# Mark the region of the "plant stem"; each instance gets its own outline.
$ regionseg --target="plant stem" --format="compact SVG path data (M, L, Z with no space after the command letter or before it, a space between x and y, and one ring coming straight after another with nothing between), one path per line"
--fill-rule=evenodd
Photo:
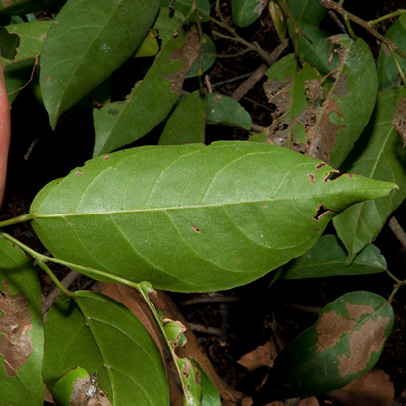
M344 20L347 18L352 21L366 30L372 35L391 48L399 55L404 58L406 58L406 52L400 50L398 46L394 43L386 38L375 29L367 22L352 14L347 11L339 4L332 0L317 0L319 3L321 5L328 10L333 10L340 14Z
M2 221L0 221L0 228L8 226L31 220L35 217L34 216L33 214L26 214L8 220Z
M135 282L129 280L112 274L107 272L92 268L83 266L66 261L44 255L37 252L24 244L10 235L1 231L0 232L0 236L10 241L19 247L27 253L33 257L39 262L50 262L59 264L65 266L78 272L86 275L99 277L100 280L117 282L134 288L139 289L139 284Z
M406 10L402 9L400 9L396 11L385 15L376 19L372 20L371 20L367 23L372 26L376 24L387 19L396 17L399 15L406 13Z
M44 261L37 259L37 262L40 268L45 271L48 276L49 276L56 286L62 292L66 295L72 297L77 295L75 293L70 291L64 287L61 283L56 277L52 271Z
M393 49L389 47L389 50L392 58L395 64L401 78L404 87L405 86L406 88L406 80L405 75L401 66L400 65L396 55Z
M391 303L393 299L393 298L401 286L402 286L406 285L406 280L402 280L404 281L400 281L394 285L394 288L389 298L388 299L388 303Z

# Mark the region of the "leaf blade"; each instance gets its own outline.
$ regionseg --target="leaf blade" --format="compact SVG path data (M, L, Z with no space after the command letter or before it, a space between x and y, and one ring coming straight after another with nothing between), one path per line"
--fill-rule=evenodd
M54 23L50 29L44 45L41 60L40 82L44 103L50 118L50 124L54 128L60 114L68 109L104 80L127 59L131 56L143 40L151 25L158 10L159 2L146 0L135 3L127 0L116 0L109 2L75 0L67 2L57 16L58 21Z

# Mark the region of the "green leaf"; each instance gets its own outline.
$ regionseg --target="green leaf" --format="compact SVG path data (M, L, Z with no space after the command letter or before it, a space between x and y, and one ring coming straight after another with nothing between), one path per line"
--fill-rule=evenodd
M106 393L109 400L115 405L143 404L160 406L169 404L167 382L160 354L153 340L143 325L129 309L112 299L100 294L86 291L75 292L75 298L70 299L61 295L52 306L48 314L45 329L45 349L43 375L48 388L53 393L58 387L57 382L74 368L79 366L91 373L98 372L98 385Z
M95 109L93 115L96 135L94 151L94 157L109 152L135 141L148 133L166 117L175 103L179 98L185 75L198 55L199 41L196 29L193 28L184 35L181 31L175 38L173 34L157 56L153 65L143 80L136 84L126 101L112 103L100 109ZM177 25L178 20L174 20L172 24ZM167 9L159 14L164 13L168 13Z
M143 40L153 22L159 6L159 0L140 0L136 2L129 0L112 0L107 2L100 0L92 2L85 0L69 0L62 9L50 29L44 45L40 63L40 82L44 103L50 118L50 124L54 128L60 115L78 101L109 76L133 54Z
M142 43L138 49L137 50L134 56L135 58L142 57L146 57L155 56L159 51L159 45L157 39L151 29L150 31L144 39Z
M391 55L387 46L383 43L382 43L379 55L378 64L378 70L379 88L383 89L398 85L400 78L399 72ZM387 32L386 37L397 45L402 50L406 51L406 14L402 14L392 25ZM397 60L403 71L406 71L406 59L396 55Z
M82 168L75 169L64 179L51 182L36 197L30 210L34 218L32 224L41 241L54 256L78 264L108 272L104 277L91 271L81 271L99 279L112 280L117 276L136 282L147 280L159 289L182 291L220 290L248 283L303 253L313 245L334 215L354 203L387 195L395 185L355 176L343 175L334 180L329 179L332 168L322 162L287 149L254 142L216 142L207 147L199 144L172 146L149 146L131 149L92 159Z
M304 0L300 1L294 0L288 0L287 5L293 17L298 24L300 22L316 26L323 19L327 12L325 8L321 6L317 0Z
M396 182L400 188L397 192L393 191L390 195L375 202L368 202L360 203L348 209L334 219L334 226L338 235L343 242L348 252L350 261L370 242L375 240L390 215L406 197L406 154L402 146L402 140L392 124L397 108L402 106L403 99L403 109L398 110L398 115L403 118L406 113L404 103L406 91L403 87L398 89L389 89L379 92L376 108L373 118L354 148L354 152L345 166L350 172L363 175L375 179Z
M241 27L246 27L248 26L258 19L266 5L267 2L263 0L231 0L232 14L232 18L234 23Z
M48 21L38 21L36 22L10 25L0 29L0 37L2 56L2 63L10 104L14 101L20 91L31 79L47 33L52 23Z
M205 139L206 104L206 97L202 97L199 90L197 90L186 96L179 104L168 120L165 126L158 143L162 145L171 145L193 143L204 143Z
M394 317L391 305L382 297L370 292L359 291L346 294L323 308L317 322L311 327L289 343L278 356L268 379L257 398L253 397L255 404L267 403L272 400L313 395L321 395L329 391L341 388L363 374L371 370L376 363L382 351L386 340L392 330Z
M214 43L211 38L204 34L204 41L202 49L203 53L202 72L206 71L215 63L217 51ZM186 73L186 78L198 77L198 71L200 62L200 58L197 58L193 63L189 71Z
M383 272L388 268L384 257L380 254L380 250L371 243L355 258L354 262L348 265L348 258L345 250L335 235L325 235L320 238L312 248L300 257L291 261L283 268L282 277L285 279L294 279L317 278L342 275L356 275L373 274Z
M20 249L4 239L0 237L0 251L1 255L0 266L0 383L1 390L0 405L18 405L37 406L43 403L44 389L42 378L42 362L44 338L41 304L41 289L36 269Z
M210 19L210 4L209 0L197 0L197 3L200 20L202 22L208 22ZM176 0L175 5L175 11L182 13L186 18L191 8L194 0ZM161 6L168 7L171 1L172 0L161 0ZM195 16L193 14L190 21L196 22Z
M4 16L9 15L13 16L17 15L21 15L35 12L36 11L42 11L47 10L51 8L56 8L62 6L67 0L51 0L53 1L45 0L14 0L12 1L4 1L0 2L0 16Z
M214 93L209 93L207 96L207 113L206 124L211 125L239 126L247 130L251 130L252 123L251 116L238 102L230 97Z

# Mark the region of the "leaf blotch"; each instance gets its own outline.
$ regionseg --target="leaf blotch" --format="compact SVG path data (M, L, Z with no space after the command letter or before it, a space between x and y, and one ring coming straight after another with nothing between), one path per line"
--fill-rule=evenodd
M315 182L315 175L312 173L310 173L306 175L309 177L309 178L312 184L316 183Z
M403 141L403 147L405 147L406 143L406 99L404 96L396 105L396 109L393 118L392 124L395 129L399 134L401 137Z
M362 315L366 314L370 314L374 312L375 310L373 306L367 305L362 305L356 304L346 303L346 307L348 311L348 314L351 319L359 320Z
M33 345L31 339L27 334L27 331L32 330L33 326L31 322L32 317L28 305L29 302L21 291L15 296L9 293L7 282L4 282L4 294L0 295L0 304L3 314L0 318L0 332L2 336L0 340L0 353L4 358L4 365L6 374L11 377L15 376L18 369L25 364L27 358L33 351Z
M179 60L181 63L181 71L176 72L169 74L164 75L165 79L169 80L171 83L170 91L180 94L186 74L190 69L193 63L199 55L200 46L199 37L196 28L192 27L185 35L185 43L183 47L179 49L173 50L169 58L173 61Z
M372 352L380 353L386 339L385 330L390 322L390 318L388 317L378 316L376 320L370 318L362 325L360 329L351 333L350 340L350 356L343 354L338 356L337 358L340 363L338 367L340 375L343 377L363 371L366 368Z
M318 338L319 346L315 352L320 352L324 350L332 347L337 344L342 334L349 334L356 325L356 321L345 319L340 315L333 311L322 314L321 319L316 328L316 331L320 334Z
M196 233L200 233L201 231L199 228L193 225L192 224L192 228Z

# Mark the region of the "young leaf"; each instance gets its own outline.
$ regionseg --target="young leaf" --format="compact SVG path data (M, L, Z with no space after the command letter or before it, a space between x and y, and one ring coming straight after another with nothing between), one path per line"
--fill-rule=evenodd
M0 237L0 250L1 254L0 269L0 379L1 395L0 404L5 405L19 405L36 406L43 403L44 389L42 378L42 362L44 338L41 305L41 290L36 269L21 250L6 240Z
M179 98L185 75L198 55L199 49L199 41L196 29L191 29L184 36L182 31L174 38L172 30L172 37L164 46L156 58L153 65L143 80L136 84L126 101L112 103L100 109L95 109L93 114L96 135L94 151L94 157L109 152L128 144L144 136L163 120L170 111L172 107ZM177 19L173 23L177 25ZM167 10L160 13L167 13Z
M338 238L334 235L329 234L321 237L312 248L300 257L291 261L287 265L282 268L282 277L285 279L295 279L316 278L343 275L359 275L380 273L385 271L387 267L385 259L380 253L380 250L371 243L355 258L354 262L348 265L348 257L344 248L340 243Z
M387 46L382 42L379 55L378 64L378 70L379 88L383 89L398 85L400 79L400 75L398 70ZM395 43L402 50L406 50L406 14L402 14L392 25L387 32L386 37ZM406 69L406 59L396 55L396 59L404 72Z
M48 388L53 394L58 388L57 382L74 368L79 366L86 369L91 374L97 372L98 376L97 383L112 403L117 405L144 404L160 406L169 404L167 382L160 354L153 340L145 328L129 309L110 298L100 294L86 291L75 292L75 298L70 299L61 295L52 306L48 314L45 329L45 349L43 375ZM86 389L83 385L82 392Z
M40 82L44 103L50 118L50 124L54 128L60 115L83 97L104 80L131 56L142 42L153 22L159 6L159 0L140 0L136 2L129 0L96 1L92 2L85 0L69 0L57 16L56 20L50 29L44 45L40 63Z
M206 97L201 95L200 90L197 90L186 96L179 104L168 120L165 126L158 143L161 145L172 145L192 143L204 143L205 139L206 105Z
M354 155L350 157L346 167L350 172L363 175L375 179L396 182L399 186L399 190L386 197L373 202L366 202L357 204L348 209L334 219L334 226L338 235L343 242L348 252L350 261L369 243L375 240L389 216L400 204L406 197L406 171L405 167L406 157L405 151L402 147L402 140L392 124L394 116L398 106L403 106L403 111L398 111L400 116L404 117L406 113L402 100L406 100L406 91L403 87L398 89L388 89L379 93L374 118L368 126L359 140L354 150Z
M241 27L246 27L248 26L258 19L266 5L266 1L262 0L231 0L232 14L232 18L234 23Z
M252 123L251 116L238 102L230 97L214 93L209 93L207 96L207 111L206 124L211 125L239 126L247 130L251 130Z
M279 399L323 394L329 391L343 387L361 375L371 370L378 360L386 341L392 330L394 317L391 305L382 297L370 292L359 291L346 294L323 308L317 322L311 327L289 343L278 356L268 379L257 398L254 398L255 404L262 404Z
M354 203L387 195L395 185L355 176L343 175L333 180L328 179L333 169L322 162L287 149L254 142L219 142L206 146L195 144L172 146L149 146L131 149L92 159L82 168L75 169L66 178L52 182L37 195L30 209L33 218L33 227L43 243L52 254L67 261L108 272L98 276L90 269L81 271L102 280L112 281L117 276L136 282L147 280L159 289L179 291L220 290L246 284L303 253L313 245L334 215Z

